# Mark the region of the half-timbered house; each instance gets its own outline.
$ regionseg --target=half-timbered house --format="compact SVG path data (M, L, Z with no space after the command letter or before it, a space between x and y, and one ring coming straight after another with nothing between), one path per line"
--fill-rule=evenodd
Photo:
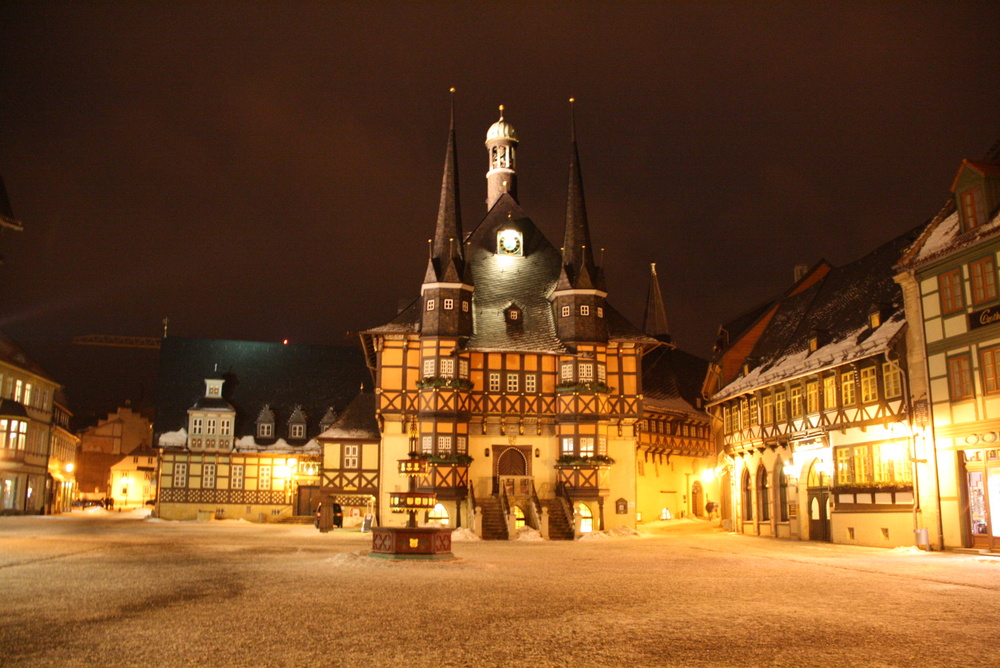
M963 160L955 177L947 203L901 260L896 280L902 287L915 345L911 349L911 389L924 417L929 417L914 436L925 449L917 464L925 470L929 486L939 490L938 502L923 504L931 544L940 548L969 548L1000 552L1000 377L1000 293L997 270L1000 259L1000 150L996 146L984 160Z
M345 528L360 525L367 516L373 516L378 495L380 480L379 466L381 445L381 437L376 419L376 395L372 392L361 392L325 431L317 437L322 449L322 463L319 495L323 502L339 504L343 513L343 524Z
M901 290L893 281L893 265L916 236L916 230L896 238L860 260L836 269L824 261L802 274L792 288L722 328L718 354L704 385L718 426L719 446L727 458L723 486L725 517L735 531L762 535L880 546L913 545L915 496L914 491L911 414L906 394L905 321Z
M502 115L487 131L487 214L467 236L463 233L459 210L454 124L449 135L438 217L420 297L388 323L361 333L369 365L376 375L377 417L382 439L380 521L393 522L387 510L389 493L406 490L406 481L396 473L396 461L415 451L430 459L430 473L419 481L419 489L437 494L435 519L459 526L474 524L485 538L503 538L525 524L552 538L569 538L581 531L636 526L641 491L654 490L645 518L654 519L663 507L658 465L667 473L671 455L701 457L697 466L688 461L676 479L687 481L704 466L714 468L706 420L695 398L703 370L689 393L691 374L685 373L683 399L669 367L684 354L633 326L609 304L603 269L598 266L590 236L576 137L572 135L566 219L561 247L554 248L523 209L517 197L517 133ZM646 425L679 424L676 433L653 432L642 438L644 354L664 347L656 406ZM686 488L671 481L683 503L690 504ZM637 457L650 464L642 475Z
M328 429L370 377L357 347L325 346L194 339L171 337L162 341L157 410L153 433L160 452L157 512L161 518L179 520L217 518L268 521L295 516L312 516L320 499L321 448L317 437Z

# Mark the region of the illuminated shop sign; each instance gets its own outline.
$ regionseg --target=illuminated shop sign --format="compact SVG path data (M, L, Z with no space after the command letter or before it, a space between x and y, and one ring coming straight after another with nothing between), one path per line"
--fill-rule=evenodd
M970 329L974 329L985 326L995 324L1000 322L1000 308L996 307L989 307L968 314L968 325Z

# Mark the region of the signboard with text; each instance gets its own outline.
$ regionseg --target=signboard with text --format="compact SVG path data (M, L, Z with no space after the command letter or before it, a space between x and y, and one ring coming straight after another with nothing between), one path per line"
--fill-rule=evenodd
M1000 307L989 307L968 314L968 324L970 330L1000 322Z

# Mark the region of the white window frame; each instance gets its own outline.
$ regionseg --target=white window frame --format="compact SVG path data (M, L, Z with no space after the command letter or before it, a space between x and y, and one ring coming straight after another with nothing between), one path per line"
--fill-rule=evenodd
M176 463L175 461L173 473L173 487L183 488L187 486L187 479L188 467L187 463Z
M269 465L260 465L258 471L258 490L271 490L272 484L272 467Z
M428 298L426 301L426 310L429 311L434 311L436 306L435 299L433 298Z
M537 377L535 373L525 374L524 389L526 393L537 393Z
M202 469L202 489L214 489L216 485L216 464L203 464Z
M490 372L488 377L489 387L489 392L499 392L501 387L500 380L500 372Z
M443 310L454 310L454 298L443 298Z
M231 466L230 487L232 489L243 489L244 483L244 465L240 464L234 464Z
M563 362L560 366L560 382L573 382L575 373L573 362Z
M561 438L561 455L570 455L570 456L575 454L575 438L571 436L565 436Z
M595 455L595 438L592 436L581 436L579 440L579 456L584 457L591 457Z
M271 438L273 435L273 422L259 422L258 425L258 438Z
M435 364L436 360L433 358L425 358L422 365L423 373L423 378L431 378L435 376Z
M433 451L433 437L429 435L424 435L421 440L421 452L427 454L431 454Z
M446 454L450 454L452 451L452 437L449 435L442 435L438 437L438 453Z
M358 469L360 461L360 444L344 444L343 447L344 450L342 466L343 469Z
M590 314L590 309L589 305L580 305L580 315L583 316L589 316Z
M506 392L511 393L515 393L519 391L519 375L516 373L508 373L506 376Z
M451 358L442 358L439 362L439 376L446 378L454 378L454 364L455 360Z
M305 424L301 423L294 423L289 426L289 437L294 439L298 439L305 438Z
M578 375L580 383L593 381L594 377L594 364L590 362L581 362L578 366Z
M571 312L571 310L570 306L566 305L567 306L562 306L561 311L561 315L562 317L566 317L570 316Z

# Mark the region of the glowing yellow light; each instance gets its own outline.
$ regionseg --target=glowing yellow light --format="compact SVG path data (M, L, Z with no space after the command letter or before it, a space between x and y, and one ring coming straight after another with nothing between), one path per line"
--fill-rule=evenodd
M708 483L714 481L716 476L715 469L709 468L701 471L700 477L703 482Z
M66 471L70 473L74 471L75 467L74 463L71 462L66 464L65 469Z

